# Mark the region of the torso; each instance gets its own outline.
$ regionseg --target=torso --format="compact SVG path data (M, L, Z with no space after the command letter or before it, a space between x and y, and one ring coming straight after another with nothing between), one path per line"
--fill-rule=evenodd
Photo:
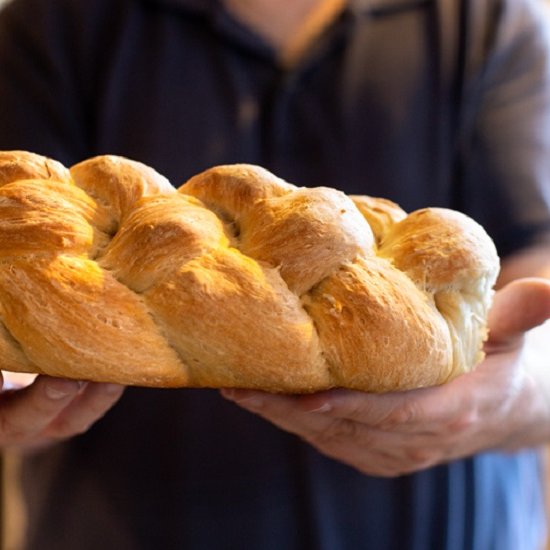
M102 152L125 155L153 166L176 183L214 164L245 162L260 164L295 184L336 186L347 192L373 194L394 199L410 210L427 204L456 207L455 189L450 179L454 141L442 123L452 108L438 79L435 23L425 4L413 3L408 9L375 18L340 18L320 36L305 42L307 51L293 71L281 71L266 50L216 14L207 13L209 2L189 1L189 11L175 9L184 0L163 0L123 4L109 0L87 3L66 0L47 4L51 11L28 30L36 31L64 15L62 5L71 4L71 14L84 12L82 19L71 20L70 29L76 29L70 57L81 64L61 66L49 83L62 91L50 103L57 109L46 122L35 117L18 117L14 97L24 97L23 88L14 84L11 97L0 66L0 104L6 105L0 126L0 138L12 146L34 150L38 139L44 152L69 163ZM259 548L267 550L394 548L497 550L531 549L542 522L536 456L530 453L518 456L485 455L396 479L370 478L316 453L307 445L206 390L167 391L130 388L108 417L85 434L24 465L30 507L29 548L138 550L152 548ZM81 150L77 135L59 137L60 120L72 128L75 117L57 75L82 75L78 83L94 102L87 118L92 126ZM482 223L514 221L507 204L486 179L473 183ZM254 27L252 11L231 12L281 55L276 36L293 37L304 22L283 35ZM33 85L46 68L29 62L27 49L9 52ZM49 55L66 36L47 31L39 44ZM274 18L282 15L292 0L279 1ZM131 6L131 17L121 8Z

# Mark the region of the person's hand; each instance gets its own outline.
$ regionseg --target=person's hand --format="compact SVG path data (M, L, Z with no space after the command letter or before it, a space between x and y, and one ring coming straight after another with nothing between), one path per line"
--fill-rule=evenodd
M365 473L380 476L396 476L489 449L512 450L524 446L537 445L550 439L550 368L539 378L522 363L522 353L525 332L550 318L550 282L540 279L523 279L512 283L496 293L489 320L490 338L486 345L486 358L474 371L441 386L398 393L370 394L353 391L333 390L307 396L273 395L249 390L222 390L222 395L290 432L296 434L325 454L350 465Z
M29 386L15 389L5 389L0 394L0 449L15 448L21 450L33 450L63 439L82 433L106 413L122 395L123 386L108 384L84 383L66 379L38 376ZM3 379L0 373L0 379L3 386Z

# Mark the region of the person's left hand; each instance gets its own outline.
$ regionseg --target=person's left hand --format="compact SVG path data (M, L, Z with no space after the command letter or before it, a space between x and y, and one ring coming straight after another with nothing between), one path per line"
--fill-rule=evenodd
M335 390L302 396L276 395L250 390L222 390L222 395L284 429L301 437L323 453L371 475L394 476L407 473L490 449L510 450L540 444L550 439L550 367L546 373L532 373L522 362L522 351L526 332L550 318L550 281L532 278L515 281L496 293L489 319L490 337L485 347L487 357L472 373L461 376L449 383L436 387L384 394L371 394L354 391Z

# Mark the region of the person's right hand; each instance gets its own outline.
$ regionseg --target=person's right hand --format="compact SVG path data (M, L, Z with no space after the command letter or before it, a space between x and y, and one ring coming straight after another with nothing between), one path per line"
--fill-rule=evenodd
M124 387L112 384L86 383L65 379L39 376L29 385L20 389L10 389L0 392L0 449L14 448L21 450L33 450L84 432L113 406L122 395ZM2 376L0 383L3 388L4 381Z

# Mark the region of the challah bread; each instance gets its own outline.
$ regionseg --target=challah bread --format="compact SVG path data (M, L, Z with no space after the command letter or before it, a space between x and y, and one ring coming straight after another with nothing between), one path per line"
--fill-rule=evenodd
M445 209L425 209L408 214L391 201L366 197L350 197L331 188L299 188L253 165L218 166L193 177L176 191L163 176L143 164L116 156L97 156L68 169L57 162L25 151L0 152L0 350L3 370L39 373L79 379L158 387L239 387L298 393L340 387L379 392L441 384L472 369L482 358L482 344L486 336L486 318L499 265L494 245L483 229L465 215Z

